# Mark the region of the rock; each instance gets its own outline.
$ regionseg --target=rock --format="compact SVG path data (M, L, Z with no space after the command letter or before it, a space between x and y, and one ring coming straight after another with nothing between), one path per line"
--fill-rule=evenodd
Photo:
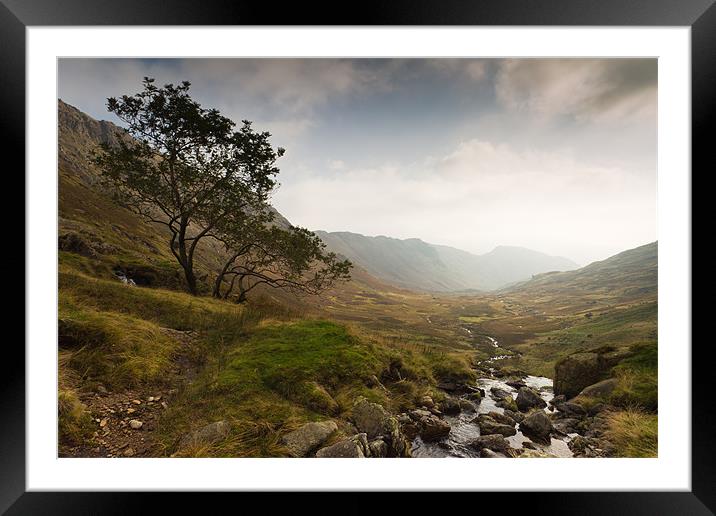
M555 458L555 456L541 450L533 449L525 449L519 458Z
M493 398L497 400L501 400L506 398L511 397L511 395L508 391L498 387L492 387L490 390L491 393Z
M288 449L290 457L304 457L325 442L333 432L337 430L336 422L330 421L308 423L282 437L280 442Z
M507 414L491 411L486 414L486 416L491 418L499 423L514 426L517 422Z
M432 408L436 405L435 404L431 396L426 395L421 398L419 402L422 406L427 407L428 409Z
M178 447L180 449L185 448L191 445L195 446L211 444L219 441L227 437L231 428L230 422L222 420L208 424L197 430L184 435L180 441Z
M502 454L503 453L498 453L486 448L480 451L480 457L483 458L506 458L506 455Z
M485 395L478 391L474 391L476 392L472 392L468 395L468 399L473 402L477 404L481 403L482 400L484 396Z
M406 439L411 441L417 436L419 432L419 428L417 424L412 422L408 424L401 424L401 430Z
M499 452L507 454L510 446L504 436L499 434L492 434L488 435L482 435L470 442L470 446L479 450L488 449L492 451Z
M137 411L133 408L129 408L126 410L127 414L131 414Z
M429 411L422 409L415 409L411 411L410 410L409 414L412 419L418 422L421 418L425 417L429 417L432 415Z
M515 401L511 396L509 396L496 402L495 405L504 409L516 412L519 410Z
M440 409L444 414L449 415L454 415L459 414L462 410L460 400L451 397L447 397L440 403Z
M141 401L137 399L133 399L132 402L133 404L137 405L141 405Z
M339 442L330 446L321 449L316 453L316 457L321 458L366 458L369 454L368 443L365 433L360 433L348 439Z
M473 403L467 400L463 399L459 399L459 401L458 401L461 411L468 412L475 412L476 409Z
M591 406L588 411L588 415L591 416L595 416L604 411L607 407L605 404L601 403L595 403L597 404Z
M363 397L358 397L351 411L351 418L359 431L366 434L368 439L373 439L377 437L383 437L388 447L388 457L409 457L411 448L402 429L408 425L400 425L397 419L389 414L382 406L368 401ZM419 410L413 411L409 414L410 419L420 418L424 415L437 419L429 411ZM420 424L416 423L416 430L420 431Z
M567 399L565 395L557 395L559 396L555 396L550 400L549 404L551 405L555 405L566 402L568 400Z
M536 410L526 416L519 426L520 431L535 442L550 443L550 433L552 430L552 425L551 421L544 411L540 410Z
M554 394L563 394L570 398L576 396L585 388L603 380L609 370L622 359L629 355L627 351L616 351L606 348L589 352L578 352L560 359L555 365Z
M526 387L526 384L520 379L509 379L511 380L505 381L505 384L518 390L523 387Z
M521 387L518 392L516 403L520 411L525 412L533 408L541 408L546 407L546 403L537 391L529 387Z
M580 420L572 418L562 418L564 419L559 419L553 422L553 429L563 434L577 433L581 433L579 428Z
M141 428L143 426L143 422L139 420L133 419L129 421L129 424L131 428L136 430Z
M522 447L525 449L529 449L533 450L537 449L535 444L532 442L528 440L529 441L525 441L522 443Z
M108 421L108 419L107 418L103 418L99 423L100 428L101 427L105 427L107 425Z
M360 432L366 433L368 438L372 439L385 433L386 427L386 420L391 416L381 405L367 401L366 399L361 397L357 400L352 409L351 414L351 418ZM431 414L427 411L421 411L429 415Z
M555 408L564 415L582 417L586 415L587 411L580 405L576 403L572 402L566 402L555 405Z
M378 439L369 443L368 447L369 451L369 456L373 458L382 458L387 456L388 451L388 447L384 440Z
M472 422L476 421L480 429L481 435L499 434L507 437L516 435L516 430L513 425L499 423L489 416L485 414L481 414Z
M96 391L101 394L107 394L108 392L108 390L102 384L98 384L96 388Z
M457 383L449 381L443 381L438 383L437 387L448 392L453 392L457 391L459 387Z
M523 420L525 416L521 412L509 410L510 409L504 409L504 415L508 417L514 421L515 423L519 423Z
M129 447L125 449L122 454L126 457L130 457L134 456L135 452L133 448Z
M617 385L617 379L613 378L610 378L585 387L579 394L579 396L590 397L594 397L598 398L605 397L609 395L613 392Z
M430 417L421 418L419 425L419 435L423 441L428 442L439 440L445 437L450 433L451 429L450 425L446 422L431 414Z

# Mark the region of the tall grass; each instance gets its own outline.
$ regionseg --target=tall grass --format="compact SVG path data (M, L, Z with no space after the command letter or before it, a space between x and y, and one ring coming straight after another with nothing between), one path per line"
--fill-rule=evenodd
M617 456L628 457L658 457L658 415L646 413L634 407L607 414L608 428L604 436L617 447Z

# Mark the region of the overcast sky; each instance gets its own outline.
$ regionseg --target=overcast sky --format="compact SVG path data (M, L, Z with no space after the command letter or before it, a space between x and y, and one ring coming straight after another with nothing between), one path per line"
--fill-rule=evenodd
M106 97L140 92L142 76L154 76L158 83L191 81L191 95L206 107L215 107L233 120L252 119L255 129L271 131L274 144L286 148L273 205L293 223L315 230L346 231L403 238L417 237L431 243L449 245L479 254L501 245L516 245L570 258L583 265L656 239L657 62L653 59L352 59L346 60L324 59L62 59L59 65L59 97L96 118L117 121L106 109Z

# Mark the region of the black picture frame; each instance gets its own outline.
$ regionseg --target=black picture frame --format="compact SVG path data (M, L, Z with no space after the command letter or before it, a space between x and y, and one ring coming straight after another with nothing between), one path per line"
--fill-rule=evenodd
M452 25L691 26L692 120L692 179L698 169L705 176L713 144L709 137L716 128L716 7L713 0L464 0L394 0L390 2L363 1L349 6L296 3L277 6L271 3L217 0L179 0L167 1L113 0L0 0L0 105L3 155L18 158L14 169L6 172L17 177L24 168L25 106L25 30L27 26L98 25ZM713 401L710 397L708 343L694 341L692 347L692 492L669 492L509 493L510 510L525 504L532 512L556 514L712 514L716 507L716 461L713 431L715 427ZM125 514L147 506L136 494L114 493L73 493L25 492L25 353L20 347L7 341L0 378L2 423L0 429L0 511L9 514ZM186 497L175 493L168 495L141 495L145 498L161 496L162 509L169 512L174 505L188 509ZM471 496L482 505L506 499L504 493L479 493ZM422 504L422 496L414 495L400 499L405 511L414 503ZM369 498L354 498L353 510L368 509L372 503ZM300 497L309 506L315 506L315 497Z

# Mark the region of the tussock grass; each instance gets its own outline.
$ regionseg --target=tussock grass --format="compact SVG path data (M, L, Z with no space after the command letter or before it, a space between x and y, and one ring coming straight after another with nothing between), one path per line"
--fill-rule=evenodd
M658 415L646 413L636 408L628 408L607 415L608 429L605 433L605 437L617 447L617 456L628 457L658 457Z
M91 417L86 407L79 399L75 386L78 379L73 371L66 366L71 357L71 353L65 352L59 354L58 397L58 424L59 442L74 445L81 444L93 431Z
M66 364L79 374L82 378L101 382L113 387L125 387L151 381L157 381L163 378L171 365L171 358L181 344L163 332L157 324L136 317L114 312L102 312L90 309L76 303L71 297L61 291L59 309L59 328L60 348L72 350Z
M636 346L632 348L633 355L623 361L614 368L613 372L618 381L617 386L610 397L611 403L621 407L637 406L645 410L655 412L658 407L658 355L657 344L654 342Z

